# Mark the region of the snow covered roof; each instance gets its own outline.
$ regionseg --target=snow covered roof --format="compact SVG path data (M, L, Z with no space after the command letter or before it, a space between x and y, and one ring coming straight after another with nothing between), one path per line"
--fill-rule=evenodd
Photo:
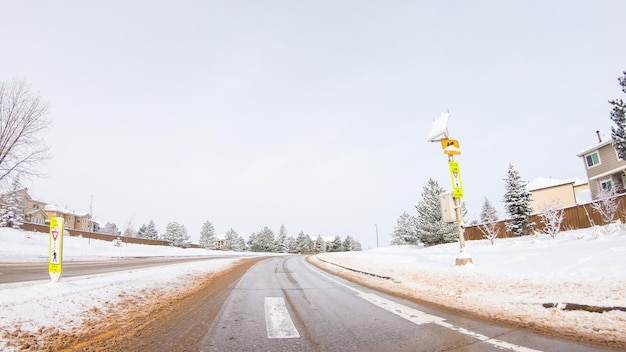
M225 240L226 236L226 234L224 233L220 234L219 234L215 236L215 239L218 240Z
M527 189L530 191L553 187L572 183L576 186L588 183L585 179L575 178L577 177L565 179L557 179L540 177L532 181L527 184Z
M67 209L61 206L54 204L46 204L45 208L45 211L56 212L64 214L69 214L80 217L88 215L90 213L78 212L70 211Z
M597 150L604 146L612 143L613 142L612 137L609 133L608 135L605 135L601 136L601 142L597 142L591 145L589 145L582 150L576 155L579 157L581 157L590 152L593 151Z

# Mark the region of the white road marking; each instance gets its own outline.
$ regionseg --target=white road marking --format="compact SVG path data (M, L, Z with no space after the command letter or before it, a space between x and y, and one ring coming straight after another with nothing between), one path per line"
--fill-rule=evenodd
M265 297L265 315L268 338L296 338L300 337L298 332L293 323L288 311L283 297Z
M425 313L371 293L367 293L338 281L315 268L306 262L304 257L302 262L311 270L333 282L357 293L357 296L375 305L401 317L418 325L430 323L438 325L458 332L494 346L500 348L518 352L541 352L541 351L510 343L496 339L492 339L487 336L462 328L446 322L444 318Z

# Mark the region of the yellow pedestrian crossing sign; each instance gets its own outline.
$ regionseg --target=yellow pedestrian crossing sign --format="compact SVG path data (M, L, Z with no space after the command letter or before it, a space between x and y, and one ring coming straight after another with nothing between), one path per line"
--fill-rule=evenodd
M64 219L61 217L55 217L50 219L49 247L48 266L49 273L52 281L55 282L60 279L62 272L63 239L63 235Z
M463 191L462 184L458 162L450 161L449 163L452 182L453 197L456 198L462 198L463 196Z

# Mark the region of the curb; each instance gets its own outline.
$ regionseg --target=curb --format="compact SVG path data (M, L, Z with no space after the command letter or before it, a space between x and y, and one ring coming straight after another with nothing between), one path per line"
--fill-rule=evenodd
M396 283L401 283L401 281L388 276L381 275L360 270L343 266L323 259L319 257L316 255L315 257L316 259L328 264L336 266L341 268L347 270L361 274L363 274L379 278L392 281Z

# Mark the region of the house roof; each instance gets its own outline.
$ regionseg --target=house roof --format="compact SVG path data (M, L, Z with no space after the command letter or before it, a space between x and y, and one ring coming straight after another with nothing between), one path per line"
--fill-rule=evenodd
M597 150L604 146L612 143L613 142L612 137L609 133L608 135L605 135L601 136L601 142L597 142L591 145L589 145L582 150L577 154L578 157L582 157L586 154L593 151Z
M567 184L572 184L575 186L585 184L587 183L587 180L574 177L575 178L561 179L557 179L540 177L532 181L527 184L527 190L532 191L559 186Z

